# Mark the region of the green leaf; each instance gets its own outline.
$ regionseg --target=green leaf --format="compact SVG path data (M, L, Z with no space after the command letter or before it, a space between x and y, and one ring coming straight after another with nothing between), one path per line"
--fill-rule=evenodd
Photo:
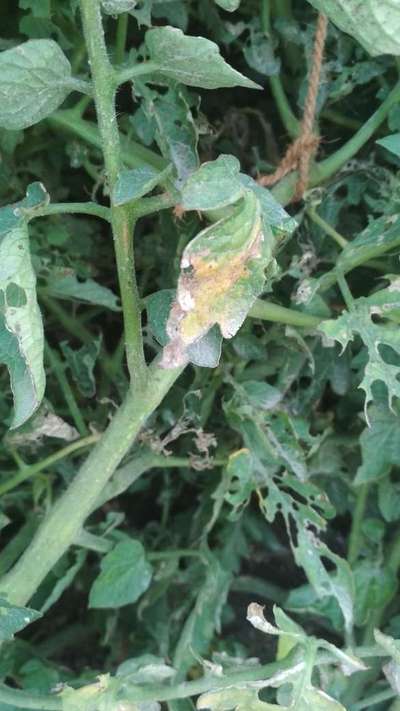
M240 180L240 163L234 156L226 155L221 155L217 160L205 163L195 172L191 174L183 186L181 192L181 205L186 210L192 210L207 211L226 207L235 203L244 196L245 189Z
M215 0L215 3L224 10L230 12L232 12L238 9L240 5L241 0Z
M0 237L6 234L15 228L24 225L26 221L33 217L36 209L44 206L49 203L49 196L43 185L39 181L29 185L26 191L26 196L22 200L10 205L0 208Z
M179 181L184 181L192 172L198 168L199 160L197 151L198 133L192 114L185 87L170 88L164 95L153 92L142 102L140 111L144 112L147 125L152 126L155 139L164 157L174 165Z
M119 300L117 296L107 287L105 287L90 278L80 281L75 273L68 270L53 270L48 278L46 285L46 291L52 296L61 299L76 301L80 303L85 303L102 306L113 311L120 311Z
M170 167L161 172L150 166L146 165L134 169L121 172L118 177L112 193L112 201L114 205L122 205L134 200L136 200L150 192L165 178L166 174L170 172Z
M273 240L271 231L263 228L259 203L252 193L248 192L228 217L205 229L186 247L181 260L181 273L178 284L176 301L172 308L167 327L167 332L171 340L164 350L163 367L174 367L188 359L187 348L204 336L214 325L218 324L224 337L229 339L238 331L253 303L264 287L266 267L273 268L275 263L272 256Z
M39 406L44 394L45 384L45 374L43 364L43 352L44 344L42 320L36 297L36 276L33 269L30 256L28 228L25 223L0 237L0 362L5 363L8 369L14 398L14 414L11 427L16 428L23 424Z
M314 7L327 15L332 22L345 32L351 35L373 56L384 54L400 55L400 7L397 1L389 0L361 0L313 0L309 0Z
M65 341L60 344L62 352L71 371L72 376L79 390L84 397L90 398L94 396L96 392L96 385L93 371L101 351L102 339L99 337L94 339L89 343L84 345L78 349L72 349Z
M365 393L365 411L367 416L367 406L373 399L372 386L377 382L383 382L387 388L390 408L395 396L400 397L400 384L399 380L400 366L388 362L386 354L382 348L387 346L400 355L400 330L384 322L376 323L371 318L378 315L384 320L392 309L400 308L400 290L398 280L390 286L369 297L361 297L356 300L351 311L345 311L336 319L322 322L318 328L329 340L337 340L345 348L348 343L354 339L355 333L360 336L368 351L368 360L360 387Z
M397 577L395 573L387 567L383 567L376 561L369 559L356 564L353 569L353 575L356 589L355 602L355 624L360 627L366 624L370 618L371 610L378 610L386 608L386 607L396 594L397 588Z
M101 0L101 5L104 12L111 15L116 15L134 10L137 4L137 0Z
M388 474L392 466L398 466L400 459L400 418L398 414L390 410L382 404L378 404L371 407L368 413L370 426L365 428L360 438L360 442L362 458L362 464L358 469L354 483L357 485L376 480Z
M74 83L71 77L71 65L56 42L48 39L28 40L14 48L0 52L0 126L13 130L26 128L38 122L49 115L59 107L74 87Z
M0 597L0 642L12 640L14 635L42 616L41 612L28 608L15 606L7 602L5 598Z
M159 71L168 77L186 85L208 89L238 86L250 88L261 88L256 84L242 75L227 64L220 54L218 45L205 38L186 36L179 29L168 26L147 31L145 41L151 58L158 66Z
M393 154L397 157L400 157L400 132L395 134L389 135L383 138L376 141L377 144L383 147Z
M91 587L89 598L89 608L118 608L136 601L149 586L152 576L152 568L146 559L144 549L140 542L135 540L124 540L117 543L114 549L103 558L101 564L101 571Z
M249 176L245 174L241 174L240 179L244 187L254 193L260 204L263 222L271 228L274 236L281 242L293 234L294 230L299 226L294 218L286 212L282 206L273 196L269 190L261 186Z

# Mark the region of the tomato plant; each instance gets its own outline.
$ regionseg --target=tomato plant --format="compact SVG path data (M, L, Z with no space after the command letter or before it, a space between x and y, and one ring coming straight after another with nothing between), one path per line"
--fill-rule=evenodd
M400 297L400 161L399 0L345 0L34 0L4 1L0 62L0 336L2 437L0 591L0 710L21 709L183 711L194 708L221 711L400 709L400 607L398 598L400 494Z

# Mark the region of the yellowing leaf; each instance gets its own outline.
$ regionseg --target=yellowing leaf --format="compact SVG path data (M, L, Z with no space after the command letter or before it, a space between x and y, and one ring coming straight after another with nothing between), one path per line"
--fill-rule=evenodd
M187 348L207 333L217 323L224 337L229 339L238 331L254 301L263 289L265 280L265 267L274 265L272 254L273 238L269 227L263 224L259 202L253 193L248 191L229 216L205 229L186 247L181 262L181 274L178 282L177 295L167 323L167 331L170 341L165 348L162 361L164 367L174 367L188 360Z

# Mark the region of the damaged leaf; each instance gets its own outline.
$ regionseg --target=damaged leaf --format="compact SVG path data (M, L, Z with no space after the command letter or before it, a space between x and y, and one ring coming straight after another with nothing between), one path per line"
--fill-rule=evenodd
M231 215L205 229L186 247L181 260L181 274L178 281L177 296L168 320L167 331L170 341L164 350L162 363L165 368L174 367L188 360L187 349L209 331L215 324L219 325L223 337L230 338L238 331L254 301L263 289L265 281L265 269L274 265L272 253L273 245L272 232L262 224L260 204L250 191L234 209Z
M369 404L373 399L372 387L375 383L380 381L386 385L388 394L389 406L392 407L393 397L400 397L400 366L391 362L384 347L388 347L400 355L400 333L398 328L391 325L385 321L392 310L400 308L400 293L398 279L388 287L369 297L361 297L354 302L354 306L350 311L346 311L336 319L324 321L318 328L328 339L338 341L344 349L350 341L354 340L355 335L359 335L367 348L368 354L368 360L361 383L359 387L365 392L365 413ZM373 320L373 316L383 320L377 323Z

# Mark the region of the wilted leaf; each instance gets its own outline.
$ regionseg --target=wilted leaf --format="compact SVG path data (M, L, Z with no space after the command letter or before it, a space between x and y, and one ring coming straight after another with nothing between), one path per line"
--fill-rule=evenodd
M0 126L13 130L26 128L45 118L58 108L74 87L73 81L71 77L71 65L56 42L48 39L38 39L28 41L13 48L0 53Z
M260 204L262 216L265 225L268 225L272 230L273 234L277 239L281 243L294 232L298 225L295 219L290 215L286 211L267 188L261 186L249 176L242 173L240 176L241 183L247 189L253 191Z
M94 582L90 591L89 604L90 608L118 608L136 601L149 586L152 575L152 569L145 556L145 551L139 541L133 540L124 540L117 543L114 549L102 559L100 573Z
M259 88L257 84L242 75L227 64L220 54L218 45L211 41L202 37L185 36L180 29L168 26L149 30L146 34L145 41L152 61L156 63L159 70L165 75L186 85L208 89L215 89L221 87L227 87L240 86L250 88Z
M75 272L68 270L57 271L53 270L48 277L46 285L46 290L50 295L60 299L71 300L83 303L102 306L113 311L120 311L119 299L109 288L102 285L90 278L79 281Z
M400 5L392 0L355 0L309 0L314 7L327 15L332 22L345 32L353 36L371 55L389 54L400 55L399 35L400 31Z
M232 578L232 573L221 566L217 558L209 554L205 580L197 597L196 602L184 625L176 650L173 661L175 667L182 673L189 669L194 659L193 653L199 655L205 654L216 630L219 631L222 609L227 597Z
M267 76L271 76L279 74L281 61L274 56L274 46L271 37L267 37L265 33L261 28L257 21L249 24L249 38L243 49L244 56L249 66L260 74Z
M12 640L14 635L42 616L40 612L29 608L15 606L7 602L5 598L0 597L0 642Z
M139 110L144 112L146 127L146 131L152 126L155 139L164 157L175 166L179 184L198 168L199 162L197 151L198 133L184 87L171 88L164 94L151 93L150 98L146 95Z
M94 369L101 350L102 339L99 337L93 339L90 343L84 344L80 349L73 349L65 342L61 343L61 349L71 372L73 378L76 383L79 390L83 396L89 398L94 396L96 392L96 385L94 375Z
M224 337L229 339L238 331L256 298L262 290L265 282L265 268L275 263L272 256L273 241L271 232L263 229L259 204L253 193L248 193L228 217L205 229L186 247L181 260L181 274L178 282L177 297L168 321L167 332L171 340L164 350L163 367L173 367L188 360L187 348L196 342L214 325L218 324Z

